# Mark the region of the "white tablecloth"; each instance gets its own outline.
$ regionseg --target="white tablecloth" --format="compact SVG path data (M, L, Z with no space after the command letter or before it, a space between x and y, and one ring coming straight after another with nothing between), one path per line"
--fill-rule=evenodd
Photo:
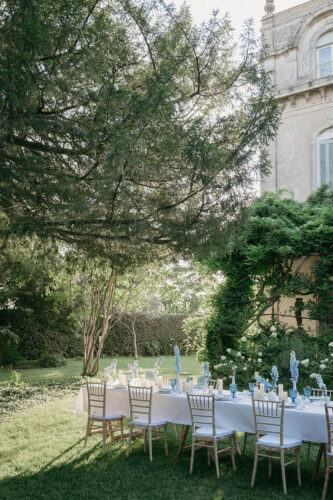
M312 403L308 409L300 410L294 408L285 410L285 417L284 436L292 438L321 443L327 443L327 428L324 408ZM244 432L254 433L254 420L251 399L247 397L236 402L230 401L216 401L216 426ZM172 423L191 425L191 421L186 394L157 394L153 394L152 413L152 418L158 420L164 419ZM129 402L127 389L119 389L107 388L106 399L106 414L123 414L129 417ZM88 401L86 387L82 386L75 402L74 412L78 417L82 417L82 412L88 410Z

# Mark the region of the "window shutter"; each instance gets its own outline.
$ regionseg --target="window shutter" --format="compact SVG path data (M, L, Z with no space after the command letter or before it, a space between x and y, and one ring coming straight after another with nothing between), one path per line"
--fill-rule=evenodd
M333 189L333 141L330 141L328 144L328 177L327 184L329 185L330 189Z
M320 145L320 152L319 150L320 157L319 162L320 166L319 177L319 186L323 186L322 185L327 183L326 176L326 143L321 142Z

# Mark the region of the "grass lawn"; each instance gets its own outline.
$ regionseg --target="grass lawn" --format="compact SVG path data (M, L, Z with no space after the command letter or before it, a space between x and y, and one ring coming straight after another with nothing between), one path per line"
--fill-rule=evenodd
M149 462L148 454L144 454L142 439L136 438L130 456L126 459L126 447L108 442L105 453L102 449L100 436L89 437L86 450L82 446L85 434L86 418L78 419L73 413L74 393L63 390L61 384L55 392L46 392L39 401L35 392L31 395L33 407L12 404L9 414L0 421L0 500L35 499L67 499L167 500L171 499L184 500L266 500L283 499L279 462L273 463L273 476L270 481L267 477L267 463L260 461L255 489L251 491L250 484L253 462L253 437L249 442L246 456L236 457L237 471L232 470L230 456L220 460L221 479L217 481L214 464L208 467L205 450L196 451L193 476L189 476L190 453L183 453L181 457L177 457L178 440L173 437L171 425L169 431L169 457L164 456L163 442L153 442L153 464ZM67 366L54 369L32 369L20 370L24 384L11 387L3 386L3 397L14 400L31 390L43 390L52 380L68 386L73 392L78 390L70 379L81 374L82 362L71 359ZM303 488L298 488L295 464L287 467L288 498L306 500L321 499L323 479L311 483L311 477L317 449L313 445L310 461L306 455L306 446L302 452L302 472ZM194 357L182 357L182 369L196 376L201 372L201 367ZM161 373L170 374L175 372L173 357L166 357L162 365ZM144 369L153 367L156 358L141 358L140 364ZM117 367L125 369L130 359L120 357ZM109 364L111 359L104 358L101 364L101 368ZM3 385L6 375L2 373Z
M236 457L237 471L232 470L230 457L221 458L221 479L217 481L214 465L208 466L204 449L196 452L193 476L188 476L190 455L184 452L178 459L176 452L178 443L169 430L169 457L164 456L163 442L153 442L153 463L149 462L148 454L143 452L142 439L135 440L129 459L120 443L112 444L108 442L105 452L101 449L101 436L90 437L85 451L83 446L86 418L78 419L72 412L74 397L44 403L24 410L0 423L1 446L0 459L0 499L84 499L151 500L166 499L189 500L250 500L283 499L279 463L273 463L273 476L270 481L267 477L267 463L260 462L255 490L250 489L250 480L253 462L253 439L249 444L246 456ZM311 482L311 473L314 463L315 451L315 446L310 461L306 459L306 448L302 454L302 470L303 488L298 488L295 465L287 467L288 498L310 500L321 497L323 481Z
M37 368L17 369L21 374L21 380L24 382L35 382L57 380L62 379L66 379L81 375L83 364L81 360L69 359L67 365L57 368ZM196 376L202 372L202 368L195 356L182 356L181 361L182 370ZM176 373L174 365L174 356L165 356L158 372L162 375L166 375ZM139 364L144 370L153 368L158 356L154 357L140 357ZM118 358L117 369L128 370L127 365L134 359L123 357ZM102 358L100 362L100 368L101 370L110 364L113 358ZM8 374L5 372L0 372L0 383L5 383L8 379Z

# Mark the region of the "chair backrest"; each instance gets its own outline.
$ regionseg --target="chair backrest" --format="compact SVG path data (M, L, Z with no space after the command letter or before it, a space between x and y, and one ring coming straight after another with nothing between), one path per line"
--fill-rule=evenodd
M274 434L279 435L280 439L280 445L283 446L283 434L284 418L285 402L279 403L279 402L256 400L253 397L252 402L254 416L255 426L256 442L262 435L269 434Z
M97 414L105 416L105 400L106 386L106 382L102 383L93 383L87 381L86 383L88 398L88 415L92 415Z
M215 418L215 396L197 395L187 393L188 402L191 414L191 419L193 431L198 427L205 425L210 425L213 429L213 435L217 434L216 433Z
M131 421L137 418L143 418L147 417L149 425L151 422L151 417L152 397L153 389L152 385L150 388L133 386L128 385L129 400L130 408L130 417Z
M216 389L217 385L217 380L211 379L210 378L208 385L208 387L213 387L211 388Z
M312 395L318 397L323 396L323 392L322 389L318 388L312 388ZM333 396L333 389L329 390L327 390L327 396L330 397L331 400Z
M325 404L325 409L327 425L328 435L328 451L329 453L333 453L333 405L329 405Z

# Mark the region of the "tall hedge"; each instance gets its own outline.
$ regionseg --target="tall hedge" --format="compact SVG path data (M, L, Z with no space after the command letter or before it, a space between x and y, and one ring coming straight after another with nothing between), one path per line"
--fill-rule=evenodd
M189 354L194 353L188 340L188 334L184 333L183 328L183 323L190 315L175 314L155 315L141 313L137 313L130 316L122 314L120 320L117 317L114 325L111 329L104 344L103 354L113 356L133 356L134 352L133 335L130 330L131 320L135 319L135 327L137 339L138 355L143 356L160 354L163 355L172 355L174 346L177 344L180 348L181 352ZM193 330L190 335L194 337L200 335L199 331Z

